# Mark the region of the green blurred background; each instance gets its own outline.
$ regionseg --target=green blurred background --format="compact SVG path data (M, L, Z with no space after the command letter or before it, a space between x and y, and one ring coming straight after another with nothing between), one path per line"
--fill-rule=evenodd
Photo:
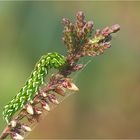
M79 2L51 2L47 1L37 2L30 1L14 2L7 2L1 1L0 4L0 79L0 111L2 114L2 109L5 104L8 103L24 84L39 57L48 52L57 51L62 54L66 54L66 51L61 40L63 27L60 20L64 17L70 18L73 21L76 12L80 10L84 11L87 20L94 20L95 28L101 28L117 23L121 25L121 31L118 33L113 35L112 48L106 51L103 55L94 58L82 72L80 72L76 78L76 83L80 89L79 93L68 98L54 110L42 121L38 125L34 130L27 138L42 138L46 139L55 138L131 138L140 138L140 61L140 36L140 2ZM0 132L5 125L2 115L0 115Z

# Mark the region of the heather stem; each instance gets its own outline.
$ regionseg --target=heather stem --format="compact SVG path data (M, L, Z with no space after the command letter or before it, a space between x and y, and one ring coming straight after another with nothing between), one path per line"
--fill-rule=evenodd
M49 113L50 109L50 103L57 105L60 103L57 99L56 95L65 96L66 96L67 92L67 90L74 91L74 92L79 91L78 87L73 83L71 78L68 76L73 72L78 71L82 69L84 66L83 64L77 64L81 57L88 56L96 56L102 54L103 54L106 49L110 48L111 44L110 42L112 38L111 34L117 32L120 28L121 27L117 24L113 25L114 26L104 28L102 31L98 29L92 37L92 33L94 25L92 21L87 21L86 23L84 13L80 11L76 15L76 20L75 24L71 23L68 19L64 18L63 20L64 28L63 35L63 39L62 39L67 49L66 62L58 69L58 73L55 74L51 76L49 80L48 85L44 87L40 87L36 94L32 99L32 101L28 102L24 107L10 122L5 128L0 137L0 140L4 139L9 135L10 135L12 139L23 139L22 132L20 131L29 132L31 131L31 129L28 125L23 123L22 121L25 117L27 120L28 124L34 124L38 122L41 115L44 110L48 111ZM51 61L50 63L54 64L55 60L56 58ZM44 64L44 61L41 61L41 64ZM56 62L58 62L57 64L60 64L59 63L58 59ZM40 67L40 65L38 65L38 70Z

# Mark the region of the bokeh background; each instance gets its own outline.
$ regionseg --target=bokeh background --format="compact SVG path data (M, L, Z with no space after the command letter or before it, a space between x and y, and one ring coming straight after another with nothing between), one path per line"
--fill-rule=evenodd
M86 68L77 75L75 79L76 83L80 89L79 93L68 98L48 115L44 120L40 122L34 130L27 138L38 139L42 138L46 139L79 138L79 139L86 138L140 138L140 14L140 2L89 2L64 2L34 1L8 2L0 1L0 113L0 132L4 128L5 122L2 118L2 109L5 104L8 103L24 84L39 57L48 52L57 51L62 54L66 54L66 51L61 40L63 27L60 20L64 17L70 18L73 21L76 12L80 10L84 11L87 20L94 20L95 28L101 28L117 23L121 25L121 31L114 35L113 34L112 48L106 51L103 55L93 58ZM90 60L90 57L85 59Z

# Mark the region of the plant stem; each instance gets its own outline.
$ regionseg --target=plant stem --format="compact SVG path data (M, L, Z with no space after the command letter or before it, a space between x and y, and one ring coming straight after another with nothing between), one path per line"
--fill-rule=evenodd
M91 21L86 22L84 19L85 17L82 11L78 12L76 16L76 20L75 24L71 23L69 20L64 18L63 21L64 27L63 38L62 38L67 49L66 62L56 74L51 76L49 80L48 85L44 87L40 87L40 88L36 95L33 97L32 102L26 104L24 108L19 112L5 128L2 133L0 137L0 140L4 139L9 135L10 135L12 139L22 139L24 138L20 135L22 130L22 129L27 130L24 132L32 130L22 122L24 118L27 118L28 123L31 124L38 122L42 112L44 111L44 109L48 111L50 110L48 103L58 104L59 103L56 96L54 95L58 94L62 96L66 96L66 90L77 91L79 90L73 82L72 84L72 79L68 76L73 72L78 71L82 69L84 66L83 64L77 64L77 63L81 57L88 56L96 56L102 54L106 49L110 48L111 44L110 42L111 40L111 34L117 32L120 28L121 27L117 24L113 25L114 26L104 28L102 31L97 29L94 36L92 36L93 26L93 22Z

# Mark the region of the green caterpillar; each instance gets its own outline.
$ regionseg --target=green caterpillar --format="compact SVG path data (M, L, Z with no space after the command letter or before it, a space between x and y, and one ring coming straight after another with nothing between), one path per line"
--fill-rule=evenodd
M31 75L25 84L25 86L21 88L21 89L17 95L4 107L3 116L8 124L14 114L23 107L26 103L31 101L35 94L39 89L40 86L44 84L44 79L47 74L49 69L53 67L53 68L58 69L59 69L64 65L66 61L64 56L61 55L56 52L52 52L54 53L49 53L41 57L41 58L36 65Z

